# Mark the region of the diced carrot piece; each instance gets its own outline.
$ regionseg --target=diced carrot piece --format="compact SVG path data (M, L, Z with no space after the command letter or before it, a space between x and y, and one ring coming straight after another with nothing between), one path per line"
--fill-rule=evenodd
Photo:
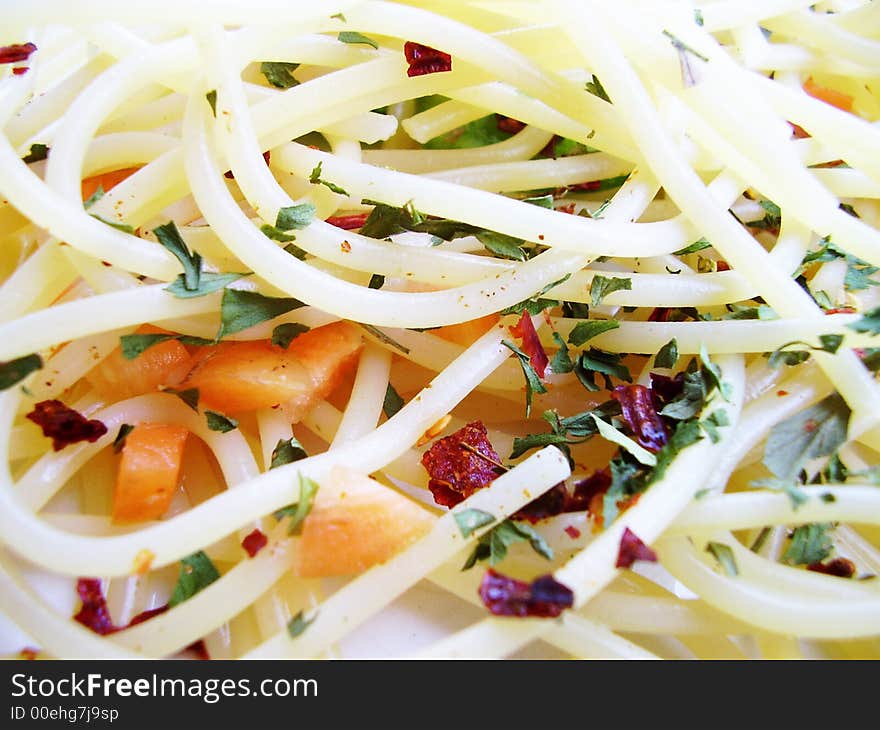
M320 485L312 510L304 522L300 541L294 561L294 573L302 577L315 578L358 574L395 556L429 531L435 519L429 512L405 497L362 474L343 467L336 467Z
M139 167L131 167L112 171L89 177L83 180L81 184L81 193L83 201L91 197L97 190L99 186L106 192L129 177L140 169Z
M200 359L184 383L187 388L198 388L202 405L228 414L283 405L292 421L298 420L319 400L328 396L340 382L355 361L364 343L360 331L349 322L337 322L300 334L285 350L265 340L223 343L200 355Z
M131 360L124 359L120 346L90 371L85 377L103 399L120 400L155 391L161 386L177 386L192 368L192 358L183 345L176 340L168 340L151 346L137 357ZM137 330L137 334L153 334L168 333L164 330L145 324Z
M805 92L811 96L847 112L852 112L854 97L831 88L820 85L814 82L810 76L803 86Z
M491 314L480 318L463 322L458 324L444 326L432 331L432 333L448 341L467 347L471 345L474 341L494 327L499 320L498 314Z
M184 449L188 431L181 426L160 424L143 424L135 427L126 438L119 465L113 498L112 521L116 523L130 523L158 519L167 511L178 484Z

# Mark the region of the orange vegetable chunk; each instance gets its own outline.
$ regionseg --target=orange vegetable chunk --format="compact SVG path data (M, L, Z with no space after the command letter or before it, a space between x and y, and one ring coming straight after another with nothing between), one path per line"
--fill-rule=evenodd
M181 426L160 424L144 424L136 426L128 435L122 451L113 498L112 519L113 523L130 523L158 519L167 511L178 484L184 449L188 431Z
M294 571L298 576L314 578L358 574L395 556L429 531L436 518L427 511L404 496L364 475L344 467L336 467L320 485L311 512L303 524L302 533L294 561Z
M813 77L809 77L803 86L805 92L811 96L834 106L844 111L851 112L853 107L854 97L831 88L820 85L814 82Z
M483 317L453 325L443 326L431 332L446 340L460 345L466 347L470 346L474 341L494 327L499 320L498 314L491 314Z
M123 357L120 346L113 350L109 356L95 366L85 377L103 399L120 400L155 391L161 386L177 386L192 368L192 358L184 346L176 340L166 340L150 347L134 359L128 360ZM137 330L137 334L158 334L167 332L159 328L146 325Z
M267 340L223 343L205 352L186 380L186 388L198 388L202 405L228 414L265 408L283 406L292 420L298 420L319 400L330 394L355 362L364 342L357 327L347 322L337 322L302 333L285 349L273 345Z

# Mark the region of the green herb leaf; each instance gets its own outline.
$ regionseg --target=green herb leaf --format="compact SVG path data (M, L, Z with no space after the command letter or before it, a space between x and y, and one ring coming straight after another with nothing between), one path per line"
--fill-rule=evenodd
M343 31L338 34L337 39L341 42L349 44L366 44L376 49L380 48L377 42L370 38L357 32L347 31Z
M486 249L495 255L504 258L513 260L524 261L527 259L526 253L522 247L523 240L499 233L488 231L484 231L476 234L476 236Z
M223 289L233 282L250 275L249 273L224 273L202 272L199 278L198 286L192 289L187 288L184 275L180 275L169 285L164 289L177 297L186 299L204 296Z
M667 37L679 53L689 53L706 62L710 60L687 45L673 34L666 30L663 30L663 35Z
M533 392L546 393L546 389L531 364L529 356L510 341L503 340L502 344L510 349L518 358L526 380L526 417L530 416Z
M238 427L238 420L230 418L222 414L206 409L205 414L208 428L213 431L224 433L234 430Z
M610 103L611 101L597 76L592 73L592 80L585 83L585 90L605 101Z
M553 211L554 205L553 206L554 198L552 194L548 194L539 196L524 198L522 202L548 209Z
M310 327L299 323L282 323L274 328L271 337L271 343L286 350L292 341L301 334L310 330Z
M113 452L117 454L121 452L124 447L125 443L127 437L135 427L131 424L123 423L120 427L112 445Z
M403 407L404 403L403 399L389 382L386 389L385 397L383 403L383 410L387 418L391 418Z
M298 502L283 508L274 513L275 518L279 521L286 518L291 518L288 527L288 535L301 535L302 525L312 508L315 496L319 489L319 485L310 478L300 474L299 478L300 484L300 496Z
M550 367L553 372L559 374L572 372L574 365L571 360L569 351L567 346L563 339L557 332L553 332L552 336L559 349L550 362Z
M824 483L840 483L845 482L849 474L849 470L839 457L839 454L835 453L831 457L824 468L821 473L821 478Z
M253 292L231 289L224 289L221 305L221 326L214 341L219 341L223 337L247 329L260 323L272 319L295 309L305 306L303 302L293 298L283 298L269 297Z
M528 541L533 550L549 560L553 558L553 551L543 538L534 529L523 523L513 521L508 519L502 522L479 538L478 543L461 570L468 570L479 561L488 560L491 566L496 565L506 557L510 546L519 542Z
M785 493L789 499L795 511L802 505L807 502L809 498L805 492L793 480L770 478L766 479L755 480L750 485L754 487L761 487Z
M879 306L865 312L860 319L855 322L846 325L848 328L861 333L866 333L875 336L880 333L880 306Z
M385 280L385 276L378 274L373 274L368 284L368 288L373 289L380 289L384 286Z
M208 556L201 550L183 559L180 573L168 604L172 608L190 598L220 578L220 574Z
M591 281L590 292L591 303L594 307L599 306L605 297L612 292L620 290L632 290L632 283L630 278L606 277L599 275L595 275Z
M270 469L276 468L306 458L308 454L302 445L294 436L289 439L278 441L271 455Z
M627 497L639 492L643 488L640 483L635 477L641 472L638 464L622 456L611 460L609 464L612 478L612 482L603 498L603 516L605 526L610 526L619 514L618 503Z
M217 94L217 90L215 89L206 93L205 97L209 104L211 108L213 116L216 118L216 110Z
M305 229L314 219L317 208L313 203L303 203L300 204L281 208L278 213L275 224L276 228L284 231Z
M182 238L174 222L170 222L158 227L153 230L159 242L179 260L184 270L184 289L191 291L198 289L202 260L200 254L191 252Z
M726 574L731 577L736 577L739 573L738 568L733 551L728 545L717 542L709 542L706 547L707 552L710 552L716 559Z
M281 242L288 242L296 240L296 236L288 234L276 227L268 224L265 224L260 227L260 231L269 238Z
M773 427L766 443L763 462L774 475L784 480L794 479L808 459L832 455L845 442L851 410L840 395L834 393L810 408L803 411Z
M823 560L831 554L832 548L832 541L828 533L834 529L832 523L813 523L797 527L793 532L791 545L783 556L784 561L793 565L809 564Z
M595 372L603 376L605 389L610 390L614 387L610 378L615 377L626 382L632 382L632 377L627 367L622 364L623 355L618 353L611 353L592 347L588 351L582 352L576 363L574 371L582 385L590 392L598 392L601 388L595 383Z
M300 83L294 78L293 73L298 67L299 63L279 62L261 62L260 71L265 77L268 83L277 88L285 89L293 87Z
M155 334L136 334L124 335L120 337L121 354L125 360L132 360L136 358L149 348L155 345L175 338L174 334L165 334L157 333Z
M453 516L463 537L468 538L473 532L481 527L491 524L497 519L490 513L477 509L465 509L465 510L453 512Z
M671 369L675 368L679 358L679 353L677 341L674 337L661 348L655 357L654 363L654 367Z
M317 166L311 171L309 179L310 183L323 185L332 191L332 192L344 195L348 195L348 193L341 187L331 182L321 179L322 162L319 162Z
M24 379L33 372L40 370L43 366L43 360L38 354L30 354L13 360L0 363L0 390L6 390Z
M568 343L576 346L580 346L584 344L589 340L603 333L619 328L620 324L618 320L613 319L607 320L589 320L580 322L573 328L568 337Z
M565 301L562 305L562 313L565 318L587 319L589 316L589 305L578 302Z
M172 389L165 389L164 392L174 395L181 399L184 403L194 411L198 412L199 392L198 388L191 388L179 391Z
M29 153L25 156L21 158L24 163L29 164L47 159L50 149L47 145L40 143L35 143L30 146Z
M299 611L287 624L287 629L288 633L291 638L296 638L302 634L317 617L317 613L309 619L306 619L303 611Z

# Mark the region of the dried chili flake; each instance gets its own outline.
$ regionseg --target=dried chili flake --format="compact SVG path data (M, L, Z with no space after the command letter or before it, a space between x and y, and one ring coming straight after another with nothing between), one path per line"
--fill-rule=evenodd
M27 414L27 418L41 427L43 434L53 440L53 450L58 451L68 445L84 441L93 442L107 433L107 427L100 420L91 420L57 400L46 400L36 404L33 411Z
M856 313L855 308L847 306L825 310L825 315L840 314L851 314Z
M648 318L648 321L655 322L668 322L671 312L671 308L665 307L657 307L652 310Z
M633 433L636 440L640 445L649 450L656 453L665 446L668 441L668 433L655 405L651 389L641 385L619 385L613 390L612 397L620 403L623 418Z
M484 604L493 614L503 616L532 617L550 618L559 616L563 610L572 606L574 602L574 594L569 588L555 580L552 575L544 575L528 583L511 578L490 569L484 576L480 585L479 594Z
M529 357L529 361L539 378L544 379L549 360L533 324L529 313L524 309L517 324L509 328L513 336L521 340L522 344L522 349Z
M210 660L210 656L205 643L203 639L199 639L186 647L185 651L191 652L195 654L195 658L199 660Z
M652 562L657 562L657 556L654 550L646 545L627 527L624 531L620 541L619 551L615 566L618 568L628 568L637 560Z
M609 468L594 471L590 476L577 482L574 486L573 494L569 496L565 512L585 511L590 509L590 505L594 498L605 494L611 486L612 480Z
M36 660L39 654L39 649L32 647L25 647L20 650L18 655L20 659L25 660Z
M263 532L258 529L255 529L245 537L241 543L242 547L248 554L252 558L256 556L268 543L268 538Z
M577 528L572 525L568 525L570 526L565 527L564 531L571 539L576 540L581 536L581 532Z
M498 114L496 114L496 124L498 129L503 132L513 134L521 131L526 127L525 123L513 118Z
M340 216L332 216L327 218L326 222L333 226L347 230L351 230L361 228L367 220L368 214L364 213L365 214L356 214Z
M407 74L409 78L439 72L447 72L452 70L452 59L449 54L419 43L407 41L404 45L404 54L408 65Z
M561 514L566 511L568 500L568 493L563 482L559 483L512 515L513 520L524 520L532 523Z
M100 580L93 578L78 578L77 583L77 592L82 603L82 608L72 617L78 622L89 628L97 634L106 635L118 630L112 620L102 588Z
M24 74L29 70L28 67L14 67L12 70L13 75L19 76Z
M154 608L145 610L133 617L128 624L129 627L142 623L158 615L165 613L170 607L166 604Z
M33 52L37 51L37 46L30 42L22 44L16 44L0 47L0 64L8 64L27 60Z
M499 476L500 470L497 464L500 458L488 439L486 428L482 422L476 421L468 424L454 433L435 442L433 446L424 453L421 462L429 475L429 487L437 504L448 507L454 506L478 490L486 486Z
M657 400L665 404L679 397L683 391L684 383L684 373L678 373L675 377L671 377L653 372L650 373L651 385L651 391Z
M842 578L852 578L856 571L855 565L849 560L845 558L836 558L826 563L819 561L811 563L807 566L808 570Z

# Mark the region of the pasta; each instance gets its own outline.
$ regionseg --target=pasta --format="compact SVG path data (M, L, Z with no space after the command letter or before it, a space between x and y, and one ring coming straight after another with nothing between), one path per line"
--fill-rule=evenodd
M280 658L288 657L873 658L880 656L880 338L880 8L872 1L511 0L129 3L45 1L2 6L0 65L0 651L9 656Z

